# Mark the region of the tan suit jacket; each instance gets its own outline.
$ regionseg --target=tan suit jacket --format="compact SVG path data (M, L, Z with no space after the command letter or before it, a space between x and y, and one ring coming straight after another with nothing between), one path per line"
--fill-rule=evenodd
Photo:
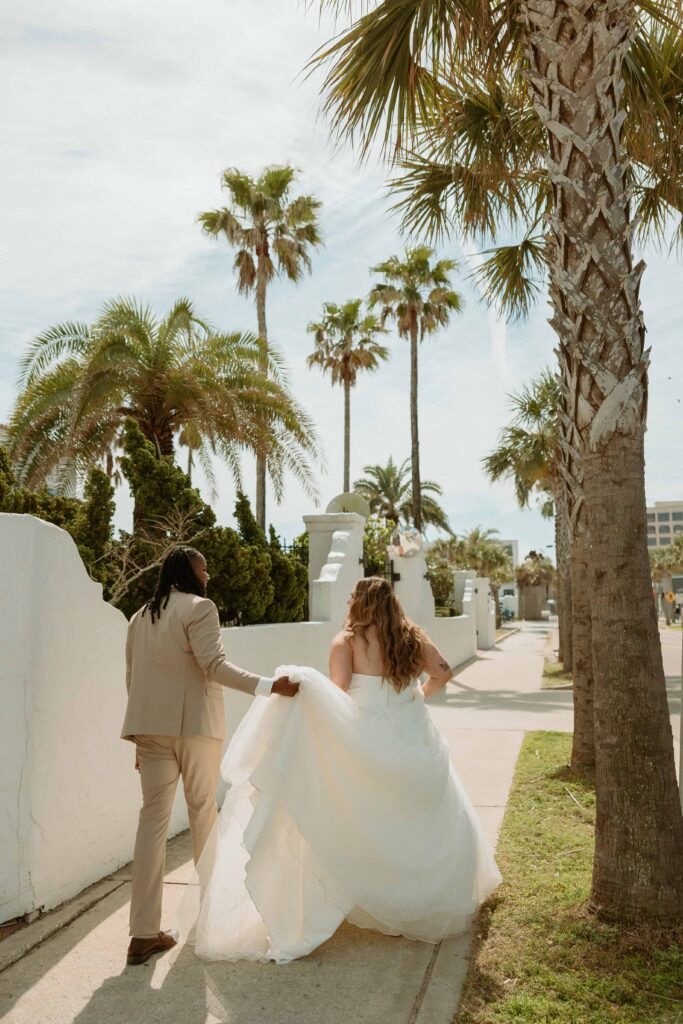
M126 652L128 702L121 738L132 740L136 734L162 736L207 736L223 739L225 735L223 692L224 685L253 695L260 677L227 662L221 639L219 616L215 604L207 598L172 590L167 605L153 623L150 612L137 611L129 622Z

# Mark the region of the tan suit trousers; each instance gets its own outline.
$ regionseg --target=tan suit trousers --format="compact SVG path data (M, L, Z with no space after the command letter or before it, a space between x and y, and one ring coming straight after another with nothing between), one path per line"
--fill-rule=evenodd
M166 736L136 735L135 740L142 788L143 804L140 814L134 853L130 918L130 935L139 938L156 936L160 930L164 870L167 835L178 779L182 776L191 832L194 861L198 860L217 817L217 810L215 797L223 744L222 740L207 736Z

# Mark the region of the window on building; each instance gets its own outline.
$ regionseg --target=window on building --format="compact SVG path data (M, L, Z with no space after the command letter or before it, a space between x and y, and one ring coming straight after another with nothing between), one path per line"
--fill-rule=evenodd
M657 546L657 541L655 537L651 537L649 535L647 539L648 547L653 547Z
M670 519L670 512L657 512L657 520L660 522L668 522Z
M683 525L679 524L673 527L673 532L674 534L678 534L683 533Z
M502 591L502 595L505 596L514 596L514 589L504 588Z
M651 513L647 512L647 518L648 522L654 522L655 520L655 513Z
M648 534L654 535L656 533L656 529L654 525L648 525L648 526L647 530Z
M675 521L683 521L683 512L673 512L672 515L672 520Z
M671 532L671 528L668 524L663 524L659 526L659 530L660 534L668 534Z

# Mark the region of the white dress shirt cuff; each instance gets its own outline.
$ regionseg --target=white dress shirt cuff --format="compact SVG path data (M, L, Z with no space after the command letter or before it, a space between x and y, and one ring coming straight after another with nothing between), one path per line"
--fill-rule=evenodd
M271 695L274 678L272 677L260 677L255 690L255 695L267 696Z

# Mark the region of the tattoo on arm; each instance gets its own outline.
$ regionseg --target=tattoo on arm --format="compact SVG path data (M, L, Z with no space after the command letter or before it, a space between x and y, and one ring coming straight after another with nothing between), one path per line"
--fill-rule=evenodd
M450 666L445 660L441 660L439 663L439 667L445 671L450 671Z

